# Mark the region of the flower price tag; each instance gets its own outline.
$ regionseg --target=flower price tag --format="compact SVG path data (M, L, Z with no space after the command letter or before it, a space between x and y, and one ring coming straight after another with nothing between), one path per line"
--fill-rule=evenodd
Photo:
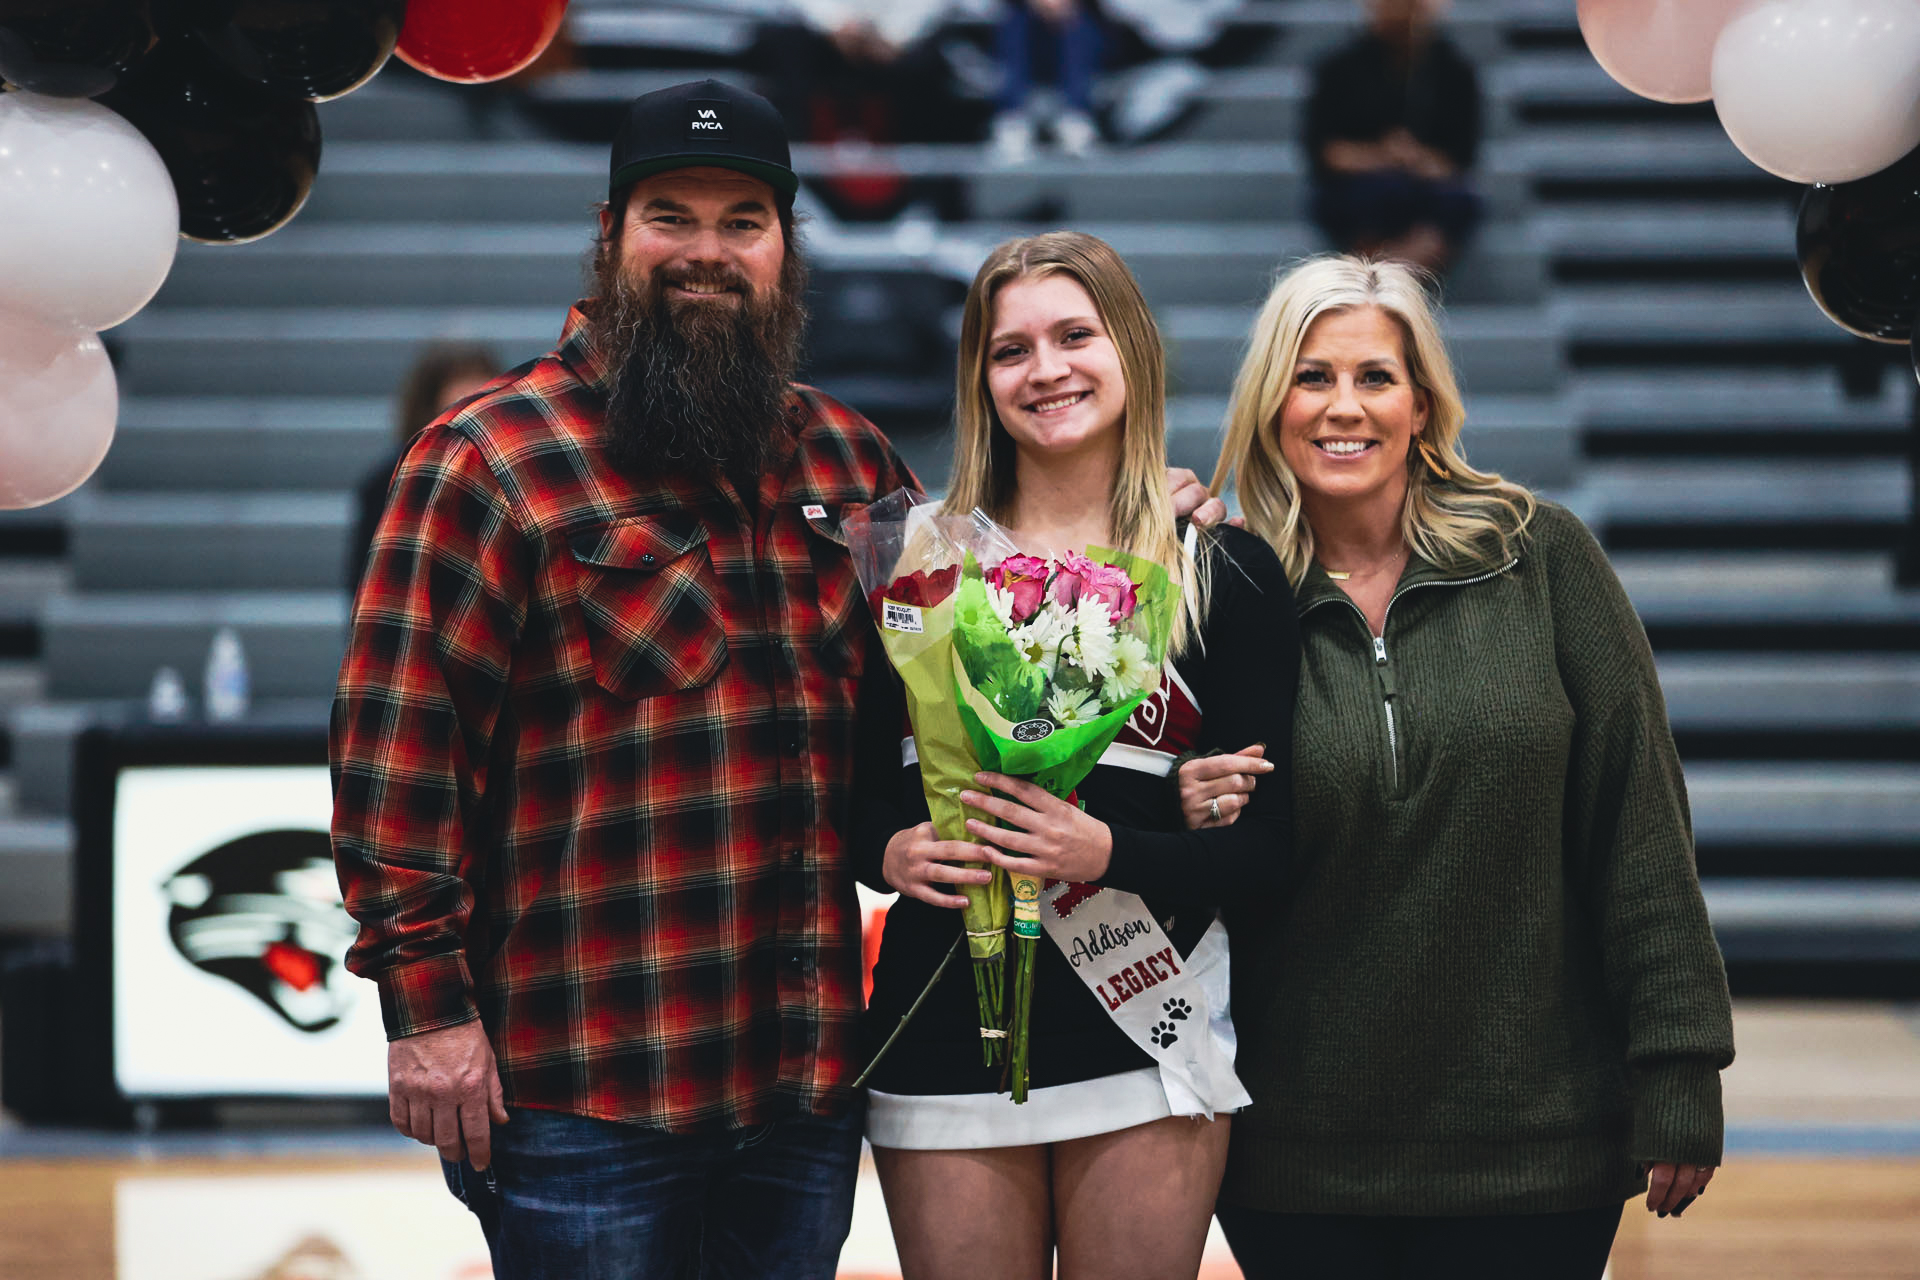
M886 629L904 633L923 634L925 629L922 608L889 600L882 600L882 622Z

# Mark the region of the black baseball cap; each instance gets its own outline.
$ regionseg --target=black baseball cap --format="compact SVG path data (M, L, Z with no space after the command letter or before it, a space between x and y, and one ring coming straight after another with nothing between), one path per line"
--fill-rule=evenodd
M757 94L709 78L658 90L634 99L611 150L609 195L646 176L672 169L697 166L730 168L767 182L789 205L798 189L784 123L772 104Z

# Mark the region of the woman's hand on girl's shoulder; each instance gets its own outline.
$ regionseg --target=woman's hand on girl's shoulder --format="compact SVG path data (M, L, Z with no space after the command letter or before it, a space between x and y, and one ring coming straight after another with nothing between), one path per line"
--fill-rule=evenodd
M948 886L987 883L993 878L990 868L959 865L987 861L987 850L966 841L946 841L939 839L932 822L923 822L912 828L898 832L888 842L883 857L882 875L886 882L903 895L940 907L963 909L968 899L951 892Z

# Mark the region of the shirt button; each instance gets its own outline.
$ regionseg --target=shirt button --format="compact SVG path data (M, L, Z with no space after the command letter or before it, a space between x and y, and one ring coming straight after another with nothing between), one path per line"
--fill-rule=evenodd
M640 561L644 564L652 564L655 560L655 556L651 553L643 553Z
M787 859L790 863L797 864L801 862L803 857L803 850L796 848L787 851Z
M789 954L786 958L786 964L789 969L794 970L798 970L802 968L804 963L804 958L800 953L795 952Z

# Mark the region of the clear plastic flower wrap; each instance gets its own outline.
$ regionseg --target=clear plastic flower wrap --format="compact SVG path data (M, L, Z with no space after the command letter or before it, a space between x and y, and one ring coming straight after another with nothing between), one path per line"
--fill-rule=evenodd
M886 651L905 684L924 788L935 829L942 839L969 840L966 817L990 818L959 804L981 770L1027 779L1059 798L1069 798L1141 702L1158 686L1181 593L1165 567L1152 561L1097 547L1051 559L1022 554L1008 534L978 510L965 517L943 515L924 496L901 490L842 522L864 590L874 610ZM1026 1100L1034 949L1040 937L1038 879L996 871L991 885L966 887L965 935L974 964L984 1058L992 1064L1007 1047L1008 1086L1016 1103ZM1015 966L1005 972L1010 934Z

